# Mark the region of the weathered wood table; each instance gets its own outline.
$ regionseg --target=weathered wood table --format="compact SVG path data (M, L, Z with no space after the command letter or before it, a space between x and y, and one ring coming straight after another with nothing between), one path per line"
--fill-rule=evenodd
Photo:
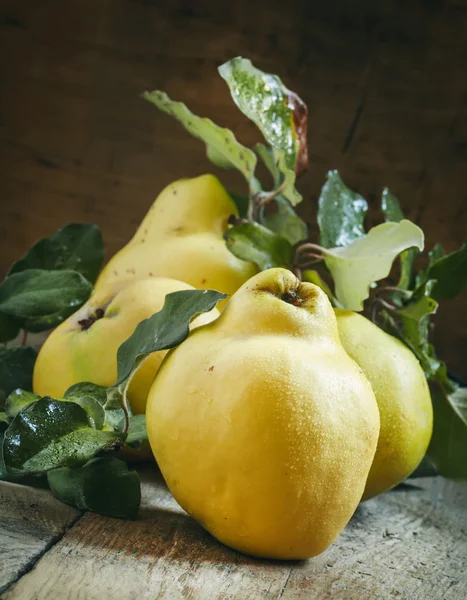
M0 482L0 596L6 600L166 599L279 599L286 600L333 599L358 600L388 598L419 600L459 600L467 598L467 486L438 479L419 480L363 504L335 544L319 557L303 562L278 562L252 559L227 549L210 536L177 505L170 495L159 473L146 467L141 471L143 482L143 500L139 520L132 522L80 512L56 500L49 491Z

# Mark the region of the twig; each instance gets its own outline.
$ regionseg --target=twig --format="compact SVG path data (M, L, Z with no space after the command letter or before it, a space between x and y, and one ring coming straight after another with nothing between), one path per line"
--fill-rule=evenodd
M408 296L412 294L412 292L408 290L394 286L384 286L376 289L376 294L380 294L385 293L389 291L392 291L400 293L405 295Z
M128 433L130 417L129 407L127 395L128 390L132 377L130 376L127 380L123 389L122 394L122 407L124 414L125 422L122 433L127 434Z
M277 188L271 192L267 193L260 191L256 193L251 197L248 208L248 221L257 221L257 214L260 209L265 206L278 195L282 193L287 185L285 179L282 184Z
M26 345L28 337L28 331L24 329L23 332L22 338L21 345L24 346Z

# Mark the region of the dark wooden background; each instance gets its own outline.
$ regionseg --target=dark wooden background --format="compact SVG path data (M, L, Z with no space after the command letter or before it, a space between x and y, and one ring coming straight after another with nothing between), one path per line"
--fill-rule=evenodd
M126 242L158 192L173 179L214 170L205 158L202 145L188 136L180 126L137 97L146 88L163 88L174 98L186 101L193 110L235 130L238 138L248 144L260 139L255 129L235 108L224 83L217 75L216 66L235 55L250 57L259 67L276 73L308 103L310 116L309 138L311 169L300 185L305 198L300 212L311 221L326 170L338 167L347 183L367 196L375 208L384 184L399 196L406 214L425 230L428 249L438 240L454 251L467 237L467 0L317 2L310 0L224 2L219 0L0 0L0 274L37 239L70 221L95 221L102 227L109 256ZM465 296L445 304L439 312L437 338L443 355L460 375L467 376L467 313ZM233 175L221 173L230 185L242 185Z

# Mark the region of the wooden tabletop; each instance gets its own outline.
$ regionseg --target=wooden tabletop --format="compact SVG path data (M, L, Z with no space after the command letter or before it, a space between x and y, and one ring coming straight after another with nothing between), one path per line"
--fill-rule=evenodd
M323 600L328 598L351 600L392 598L418 600L459 600L467 598L467 485L445 481L440 478L417 480L361 505L340 538L326 552L312 560L296 562L256 560L227 549L208 534L175 503L156 468L145 467L141 472L143 483L143 500L138 521L126 521L78 511L58 501L49 491L0 482L0 595L5 600L63 600L198 599L202 600L239 599Z

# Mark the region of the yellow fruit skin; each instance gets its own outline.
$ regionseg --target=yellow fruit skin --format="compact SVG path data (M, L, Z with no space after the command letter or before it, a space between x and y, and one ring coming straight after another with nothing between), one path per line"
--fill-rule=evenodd
M158 197L144 219L132 240L110 260L101 273L96 284L97 289L106 284L130 277L170 277L184 281L198 289L214 289L231 295L249 278L258 271L255 266L234 256L227 248L222 235L227 230L229 216L238 214L235 204L215 176L207 174L196 178L177 181L165 188Z
M426 379L419 363L413 354L402 342L386 333L363 316L351 311L335 309L341 342L347 352L360 367L371 384L379 407L381 427L377 450L364 492L363 500L373 497L393 487L408 477L416 468L425 454L431 438L433 421L432 403Z
M161 278L136 280L104 286L93 293L87 303L52 332L40 350L34 369L33 380L33 388L36 393L57 398L63 397L66 390L73 384L84 381L110 387L117 379L117 349L133 332L140 321L147 318L162 309L166 294L182 290L193 289L190 285L173 279ZM151 354L137 372L130 385L128 395L132 410L136 414L144 413L148 393L154 377L167 351L161 351ZM84 331L78 322L94 314L98 308L105 308L104 317L97 320ZM218 316L219 312L215 309L209 313L199 315L192 323L193 327L209 322Z
M369 383L340 345L334 313L326 295L313 284L301 284L291 272L283 269L271 269L251 278L232 298L218 320L194 331L186 341L167 356L149 393L146 415L150 444L170 490L182 507L223 543L246 554L279 559L302 559L319 554L327 548L345 526L359 502L376 447L379 429L379 417L375 399ZM297 293L302 303L298 308L280 299L290 290Z

